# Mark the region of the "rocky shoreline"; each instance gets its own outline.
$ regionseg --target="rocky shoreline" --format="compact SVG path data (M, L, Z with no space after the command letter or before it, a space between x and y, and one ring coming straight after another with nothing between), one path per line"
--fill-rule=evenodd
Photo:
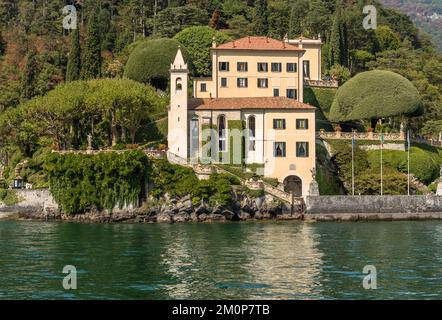
M70 215L64 214L54 207L37 208L11 208L9 212L16 212L9 218L18 219L48 221L66 221L90 223L119 223L123 222L132 223L175 223L198 222L218 222L237 221L260 220L300 220L304 218L298 207L293 214L291 208L288 204L276 200L271 196L266 195L258 198L253 198L245 196L238 197L229 207L213 206L203 202L197 205L193 204L189 196L179 199L173 199L166 197L160 200L150 201L141 207L133 209L115 209L111 213L104 211L93 211L82 214Z
M376 197L367 198L359 197L325 197L307 198L307 208L296 207L292 210L289 205L269 195L254 197L248 194L235 194L232 203L228 206L221 206L213 205L203 202L195 204L190 197L176 198L166 196L160 199L149 199L141 208L134 208L127 206L122 209L115 208L112 213L105 211L92 211L82 214L71 215L63 214L50 196L49 191L23 193L22 195L25 200L13 206L7 206L0 204L0 220L69 221L83 223L194 223L240 221L261 221L302 220L308 222L344 222L377 221L430 220L442 220L442 212L439 197L417 197L410 199L406 197L384 197L382 202L376 203ZM366 212L362 211L360 204L365 204ZM399 207L403 209L404 213L397 212Z

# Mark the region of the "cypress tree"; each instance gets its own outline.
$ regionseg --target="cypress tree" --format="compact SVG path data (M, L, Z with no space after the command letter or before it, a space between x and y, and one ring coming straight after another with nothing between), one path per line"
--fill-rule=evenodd
M268 5L267 0L257 0L255 1L256 11L256 17L255 34L261 36L267 36L269 31L268 15Z
M334 18L333 21L330 38L329 43L329 65L330 67L336 64L342 64L342 41L341 34L342 36L341 27L341 19L340 10L338 9Z
M87 80L101 77L101 68L102 64L101 49L101 42L97 10L94 10L89 18L88 22L84 53L82 61L81 77L83 80Z
M39 64L38 66L37 55L35 49L31 49L27 56L27 60L21 81L21 101L25 101L30 99L36 95L36 88L35 88L38 76Z
M81 63L81 53L80 42L79 29L77 28L72 31L71 37L71 49L69 54L67 67L66 78L67 82L75 81L80 79Z
M293 38L302 34L303 33L302 26L302 20L305 16L306 12L306 8L308 8L308 2L307 2L303 0L294 0L293 4L292 5L290 16L289 27L289 38Z

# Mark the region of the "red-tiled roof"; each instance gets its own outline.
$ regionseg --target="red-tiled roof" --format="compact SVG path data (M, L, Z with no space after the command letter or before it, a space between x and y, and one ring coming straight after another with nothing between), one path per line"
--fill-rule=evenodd
M246 37L223 44L216 47L215 50L257 50L270 51L268 50L277 51L305 51L301 49L296 45L289 44L285 42L266 37L251 37Z
M212 99L208 98L204 99L196 98L189 99L189 110L232 110L255 109L315 109L315 107L300 102L294 99L290 99L285 97L248 97L246 98L220 98Z

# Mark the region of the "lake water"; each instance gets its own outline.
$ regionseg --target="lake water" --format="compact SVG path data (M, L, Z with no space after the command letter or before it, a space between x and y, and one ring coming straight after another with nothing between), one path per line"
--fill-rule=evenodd
M218 299L423 299L442 299L442 222L305 223L301 222L201 224L155 224L139 225L117 224L113 225L0 221L0 299ZM74 265L77 269L77 290L65 291L62 285L64 265ZM364 265L375 265L377 272L377 290L363 289Z

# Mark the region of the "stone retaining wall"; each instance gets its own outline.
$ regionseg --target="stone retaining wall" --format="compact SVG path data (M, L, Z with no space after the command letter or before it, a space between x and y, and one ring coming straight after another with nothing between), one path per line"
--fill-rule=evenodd
M425 196L330 196L306 197L306 213L310 214L395 214L399 213L410 214L442 213L442 196L429 195Z
M40 212L45 212L48 210L55 211L53 210L58 210L58 206L54 200L49 190L50 189L32 189L30 190L22 189L20 190L15 190L19 201L16 205L8 206L0 204L0 212L33 212L31 211Z

